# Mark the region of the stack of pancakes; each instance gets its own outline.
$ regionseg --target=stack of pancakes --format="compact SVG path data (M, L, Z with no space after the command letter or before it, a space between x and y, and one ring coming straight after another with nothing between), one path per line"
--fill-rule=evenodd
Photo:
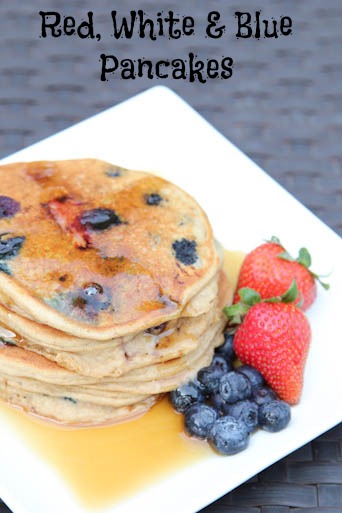
M126 419L148 410L161 395L194 377L200 368L210 363L215 347L222 343L224 322L222 306L231 300L231 291L222 269L222 259L206 215L193 198L170 182L151 174L120 168L102 161L88 159L64 161L9 164L0 168L0 397L32 413L67 424L81 425L104 424Z

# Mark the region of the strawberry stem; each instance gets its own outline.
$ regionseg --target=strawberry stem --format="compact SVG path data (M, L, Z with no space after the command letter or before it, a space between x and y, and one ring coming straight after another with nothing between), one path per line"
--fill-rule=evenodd
M325 290L329 290L330 286L330 284L322 282L320 276L315 273L311 271L310 272L310 273L320 284Z
M227 317L230 324L235 325L241 324L243 317L248 313L249 309L259 303L281 303L279 302L290 303L295 301L298 295L298 289L296 280L293 280L288 290L283 295L265 299L261 299L261 296L258 292L251 288L245 287L238 290L241 301L235 304L223 308L223 312Z
M249 310L250 306L244 304L244 303L240 302L235 304L234 304L223 308L223 312L227 317L230 323L231 324L236 325L241 324L243 318Z
M268 242L280 245L281 247L282 245L279 238L277 236L273 236L268 240L265 241Z
M277 255L278 258L291 262L297 262L305 267L308 271L313 277L313 278L317 280L326 291L330 288L330 285L321 281L320 276L312 271L310 268L312 261L311 256L307 248L303 247L299 251L298 257L295 259L285 250ZM276 236L272 236L269 242L281 245L279 240Z

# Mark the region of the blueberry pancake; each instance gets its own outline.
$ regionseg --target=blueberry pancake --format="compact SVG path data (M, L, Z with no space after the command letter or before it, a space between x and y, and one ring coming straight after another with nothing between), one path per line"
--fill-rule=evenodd
M137 332L180 316L185 306L217 274L220 260L206 215L194 199L170 182L151 174L119 168L102 161L87 159L65 161L10 164L0 167L0 283L2 304L11 310L36 321L78 337L99 340L106 340Z
M94 377L69 370L36 352L16 345L11 331L0 327L0 398L31 413L67 425L79 426L84 425L102 425L127 420L146 411L156 403L162 394L171 390L193 378L200 368L210 363L215 348L222 343L223 337L222 333L225 321L221 314L222 302L215 309L210 322L193 331L192 338L193 345L191 349L177 357L173 354L163 360L133 368L129 364L129 358L122 362L123 373L119 375L112 374L101 377ZM191 337L184 327L183 337L185 341ZM140 357L143 361L143 351L140 347ZM110 358L110 350L105 355ZM132 351L138 350L132 346ZM115 356L115 349L111 352Z
M217 316L214 308L198 317L175 319L159 326L141 332L132 337L116 339L112 341L104 342L97 348L82 345L83 340L79 339L78 347L64 349L60 349L48 344L43 339L41 343L34 338L27 339L22 332L13 332L8 325L2 324L11 335L11 344L33 351L46 357L73 371L86 375L96 377L102 377L107 375L119 376L133 369L180 357L196 349L199 344L199 338ZM49 333L52 328L46 327L40 333ZM0 311L4 309L0 306Z
M45 325L39 325L34 321L17 314L0 305L0 337L2 325L11 335L11 343L38 353L73 371L86 375L96 377L102 377L106 375L119 376L135 368L143 367L183 356L197 348L202 334L215 320L217 313L218 296L216 291L216 295L213 299L209 294L210 301L205 305L207 310L203 314L199 309L199 315L182 317L169 321L157 326L132 334L107 341L96 341L88 339L80 339ZM225 280L225 276L222 272L220 283L221 290L225 289L228 302L232 294L229 286Z
M222 251L214 239L211 227L204 212L193 198L170 182L148 173L128 170L97 160L85 160L23 163L0 166L1 193L0 198L0 397L8 402L38 415L69 425L99 425L124 420L148 410L162 395L195 376L198 370L210 362L215 348L222 343L225 320L221 307L231 301L233 292L222 269Z

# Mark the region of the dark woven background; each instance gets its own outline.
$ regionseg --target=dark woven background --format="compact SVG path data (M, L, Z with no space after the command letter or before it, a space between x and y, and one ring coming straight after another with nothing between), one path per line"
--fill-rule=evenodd
M52 0L9 1L0 0L0 156L5 156L115 104L153 85L160 84L171 86L208 120L332 228L342 233L342 147L341 143L342 125L342 0L322 0L204 1L181 0L150 2L101 0L97 2ZM341 428L335 428L264 472L202 512L209 513L230 512L239 513L336 513L342 511ZM155 61L164 58L184 58L192 50L202 59L232 56L235 62L233 78L226 80L210 80L205 84L166 80L122 80L115 76L107 82L100 82L99 53L115 54L119 59L145 57ZM142 8L152 16L160 10L195 16L197 35L170 42L166 37L155 42L137 38L116 41L111 36L110 11L116 8L122 16L132 9ZM270 40L237 40L234 36L235 21L232 14L237 10L253 12L259 7L266 18L291 15L294 25L293 35ZM94 10L96 30L103 35L100 42L69 37L41 39L39 10L57 10L66 15L74 15L80 22L88 10ZM217 9L229 27L223 39L211 40L204 38L207 12ZM0 512L9 510L0 504Z

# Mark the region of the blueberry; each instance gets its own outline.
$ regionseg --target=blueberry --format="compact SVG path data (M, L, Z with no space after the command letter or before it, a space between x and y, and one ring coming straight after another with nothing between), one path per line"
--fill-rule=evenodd
M106 175L111 178L114 178L122 176L122 170L120 168L116 167L111 167L106 171Z
M232 364L230 362L228 363L226 359L222 356L218 354L214 354L211 366L219 369L223 372L221 373L226 373L232 370L233 368Z
M224 371L219 368L218 366L214 366L210 365L211 366L204 367L198 372L197 377L198 381L202 384L204 388L206 393L209 394L218 390L219 386L220 378L224 375Z
M101 311L109 309L111 306L111 299L110 294L108 290L104 291L103 287L100 284L91 282L84 285L82 289L78 289L70 294L70 299L72 306L79 309L83 311L90 317L94 317Z
M103 301L96 298L90 296L89 298L85 296L83 291L71 299L72 306L81 310L85 310L86 314L92 317L101 311L106 310L112 305L109 301Z
M210 395L210 402L214 408L216 408L219 412L223 414L227 414L230 405L222 398L219 392L215 392Z
M252 388L258 388L264 385L265 382L263 377L260 372L253 367L248 365L243 365L235 369L238 371L237 372L241 373L247 377L250 381L252 386Z
M206 387L198 380L197 375L192 381L193 384L202 391L205 396L207 394Z
M103 294L103 290L102 286L96 283L89 283L84 286L84 290L83 291L86 296L90 297L95 296L99 294Z
M184 418L184 423L185 429L190 436L194 436L198 438L204 439L208 437L209 431L214 422L218 417L218 412L212 407L202 403L198 403L191 406L185 411Z
M145 333L153 335L157 335L161 334L165 330L167 323L165 322L159 325L155 326L154 326L145 330Z
M121 225L123 221L121 219L113 210L104 208L97 208L83 212L80 218L80 223L90 229L97 230L103 230L108 228L111 226Z
M209 432L209 440L211 444L219 453L227 455L235 454L243 450L247 447L249 439L249 434L247 429L243 422L240 421L231 416L222 416L215 421Z
M225 401L229 403L233 403L237 401L249 398L251 395L251 385L249 380L242 374L232 371L225 374L221 377L219 387L219 391L222 397Z
M150 206L156 206L160 204L163 199L158 193L152 193L150 194L145 194L144 197L145 203Z
M197 252L197 245L196 241L183 238L173 242L172 247L175 252L176 258L178 260L185 265L191 265L195 263L198 259Z
M262 387L253 389L252 393L252 397L254 401L259 406L260 406L271 401L275 400L277 397L274 391L268 387L264 386L266 387Z
M239 401L231 405L229 409L229 414L238 420L241 420L246 426L249 432L251 432L257 427L258 423L258 406L256 403L249 400L242 400L244 401Z
M77 400L76 400L73 398L69 396L63 396L63 398L64 400L73 404L77 404Z
M20 209L20 203L13 199L7 196L0 196L0 219L3 218L9 218L14 216Z
M219 412L223 413L227 413L227 408L228 406L224 399L221 396L219 392L219 386L220 380L223 375L228 372L234 367L229 363L220 355L215 354L212 361L211 365L202 369L198 373L198 381L202 386L206 394L210 396L210 402Z
M279 400L276 400L266 403L259 407L259 425L265 430L271 432L276 432L281 430L285 428L288 424L290 420L291 416L291 411L289 406L286 402Z
M0 338L0 347L2 344L6 346L10 346L13 347L18 345L14 342L10 340L6 339Z
M0 234L0 260L10 258L16 256L19 252L25 240L25 237L14 237L6 239L3 239L3 236L8 234Z
M189 383L182 385L176 389L171 392L169 396L170 401L175 410L183 414L187 408L192 405L204 401L204 395L202 391L193 383L189 382Z
M0 272L2 272L10 276L11 276L11 272L6 263L0 261Z
M216 353L221 355L227 359L227 361L231 361L233 359L235 355L233 347L234 337L233 335L226 332L224 334L224 341L222 345L218 347L215 351Z

